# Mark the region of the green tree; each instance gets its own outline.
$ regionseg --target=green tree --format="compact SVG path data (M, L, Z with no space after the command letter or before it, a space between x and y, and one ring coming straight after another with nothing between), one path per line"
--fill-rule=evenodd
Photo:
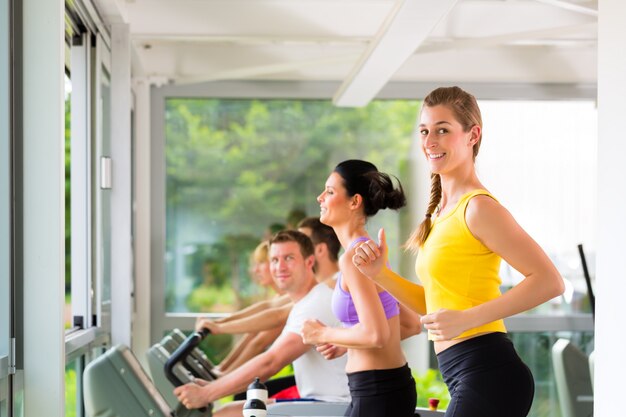
M315 198L319 194L332 167L341 160L359 158L371 161L384 171L396 174L407 159L418 103L414 101L376 101L365 107L356 109L336 108L329 101L311 100L230 100L208 99L169 99L166 103L166 174L168 278L168 291L173 294L192 283L203 281L198 275L180 278L183 269L180 265L191 242L225 246L237 236L252 236L259 240L270 223L286 223L286 215L294 208L303 208L311 214L319 211ZM230 271L229 283L238 294L245 291L241 273L234 273L256 243L253 239L242 243L221 261L232 265L222 269Z
M65 290L66 294L71 293L71 174L71 97L68 93L65 100L65 136L64 134L65 164Z

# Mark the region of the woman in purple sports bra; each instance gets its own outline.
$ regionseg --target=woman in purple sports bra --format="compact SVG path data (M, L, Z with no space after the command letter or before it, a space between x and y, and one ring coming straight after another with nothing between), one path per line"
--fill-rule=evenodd
M326 181L325 190L316 198L320 204L320 220L333 228L345 251L339 262L340 271L333 295L332 304L333 311L342 324L341 328L329 327L316 320L306 321L302 329L304 343L320 346L332 345L345 347L349 350L346 368L352 400L346 416L357 417L413 416L416 403L415 384L400 345L399 305L396 299L360 272L352 262L354 247L359 243L370 239L365 227L368 218L385 208L398 209L407 204L401 184L395 187L389 175L381 172L371 163L359 160L348 160L338 164Z

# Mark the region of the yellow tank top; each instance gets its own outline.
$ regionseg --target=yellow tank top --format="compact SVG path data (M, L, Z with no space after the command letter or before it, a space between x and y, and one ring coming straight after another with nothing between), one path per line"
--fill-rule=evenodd
M475 190L463 195L455 207L444 215L435 218L429 235L419 251L416 262L416 273L424 287L427 312L432 313L440 309L465 310L501 296L499 270L501 258L484 245L472 235L465 221L465 212L470 199L477 195L486 195L495 199L487 190ZM463 338L484 332L506 332L503 320L499 320L468 330L454 339Z

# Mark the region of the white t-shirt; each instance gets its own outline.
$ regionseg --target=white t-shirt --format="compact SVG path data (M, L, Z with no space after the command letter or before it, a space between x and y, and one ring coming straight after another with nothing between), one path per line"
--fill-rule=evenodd
M327 360L312 346L308 351L293 362L295 378L299 393L302 398L312 398L324 401L350 401L347 377L345 369L347 359L345 355L333 360ZM328 326L336 327L340 325L331 309L332 290L324 283L317 285L303 298L294 304L282 332L291 332L299 335L304 321L308 319L316 319Z

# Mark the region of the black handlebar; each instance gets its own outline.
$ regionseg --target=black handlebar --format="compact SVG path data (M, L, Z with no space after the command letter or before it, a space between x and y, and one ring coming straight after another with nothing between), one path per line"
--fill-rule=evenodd
M588 296L590 301L590 305L592 313L592 316L595 321L595 297L591 283L591 279L589 273L585 255L582 244L578 244L578 249L580 257L584 275Z
M171 355L164 365L164 371L167 378L173 385L177 387L186 384L174 374L173 370L176 365L187 357L200 343L210 332L208 329L204 328L191 334Z

